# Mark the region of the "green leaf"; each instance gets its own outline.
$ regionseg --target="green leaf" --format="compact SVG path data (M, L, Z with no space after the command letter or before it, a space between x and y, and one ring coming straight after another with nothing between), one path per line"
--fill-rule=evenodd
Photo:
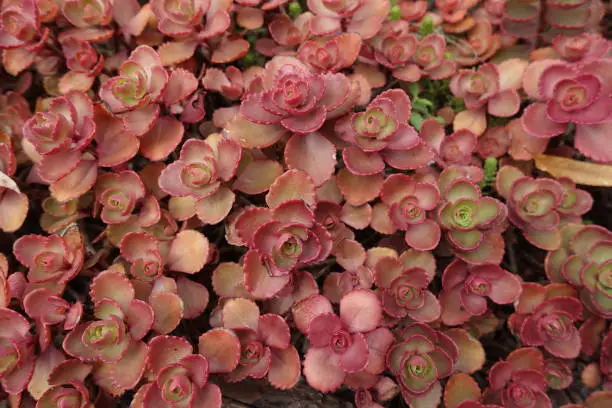
M416 98L416 101L420 102L422 104L427 106L431 108L435 107L434 106L433 102L427 99L423 98Z
M420 113L416 112L413 111L409 120L409 122L416 130L420 130L421 125L424 119L422 115Z
M443 118L439 116L435 116L434 119L440 123L440 124L445 125L446 123L444 119L445 118Z
M408 90L411 97L415 98L419 95L420 89L420 87L418 83L417 82L413 82L408 85Z
M428 114L429 112L429 105L428 105L422 102L425 101L421 99L417 99L413 101L412 106L413 110L419 111L420 112L424 114Z

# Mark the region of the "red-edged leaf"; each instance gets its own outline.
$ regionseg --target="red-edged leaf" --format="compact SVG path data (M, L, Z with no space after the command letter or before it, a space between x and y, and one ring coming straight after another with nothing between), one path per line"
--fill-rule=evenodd
M209 365L209 369L211 373L228 373L232 371L237 367L239 360L241 347L240 342L237 336L232 330L221 328L216 328L208 331L200 336L198 348L200 354L207 358Z

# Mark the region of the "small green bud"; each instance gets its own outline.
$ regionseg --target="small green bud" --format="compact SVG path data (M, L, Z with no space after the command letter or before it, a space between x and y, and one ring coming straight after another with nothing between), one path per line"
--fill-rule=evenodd
M242 59L244 64L248 66L250 66L254 64L256 60L256 55L252 52L248 52Z
M426 16L422 21L422 22L419 28L419 32L421 36L426 36L432 33L433 33L434 29L432 17Z
M484 177L480 184L481 189L487 188L493 184L496 178L496 174L498 169L498 159L493 157L489 157L485 159L483 166Z
M300 3L296 1L294 1L288 5L288 13L291 17L295 19L296 18L302 13L302 9Z
M401 13L400 9L398 5L393 5L391 8L388 18L389 20L393 21L400 20L401 18Z

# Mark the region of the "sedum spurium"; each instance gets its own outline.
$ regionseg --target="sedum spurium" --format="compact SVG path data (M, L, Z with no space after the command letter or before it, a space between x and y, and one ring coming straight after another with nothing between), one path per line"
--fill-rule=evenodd
M563 404L561 392L583 398L563 408L608 408L611 404L612 235L601 216L608 194L595 186L609 185L610 143L610 41L600 25L606 10L603 1L515 0L310 0L306 1L268 0L2 0L0 7L0 301L0 399L15 407L70 408L128 405L134 408L220 407L226 399L257 405L262 381L286 393L332 392L360 408L407 406L414 408L546 408ZM560 159L570 164L560 169L548 164Z

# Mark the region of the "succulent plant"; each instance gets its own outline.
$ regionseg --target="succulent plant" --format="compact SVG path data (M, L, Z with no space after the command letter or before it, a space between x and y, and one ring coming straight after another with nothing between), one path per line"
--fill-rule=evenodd
M610 115L609 109L610 105L608 88L610 87L609 81L600 78L598 73L609 70L610 60L603 58L584 61L579 67L563 61L547 59L532 62L524 73L523 87L529 96L540 101L526 108L521 118L525 131L537 137L548 138L563 134L572 122L575 126L575 146L580 152L596 161L611 162L610 153L601 142L601 135L606 133L609 127L607 119Z
M400 169L414 169L424 166L431 159L432 154L419 137L417 132L408 122L412 109L409 97L403 90L396 89L383 92L372 100L365 111L348 115L336 122L335 129L340 138L352 145L343 150L343 158L349 171L357 175L366 175L377 174L385 167L385 163L392 167Z
M497 190L506 200L509 212L509 220L515 225L522 230L523 234L533 245L546 250L555 250L561 244L561 237L559 229L562 221L572 216L579 217L590 210L593 201L591 196L585 191L577 189L571 180L536 179L526 176L517 168L510 166L505 166L497 173Z
M29 333L30 325L26 318L11 309L4 308L0 308L0 317L4 323L2 332L0 335L0 342L2 345L2 366L0 372L0 382L4 390L10 394L20 394L27 386L34 370L35 356L33 352L33 338Z
M581 289L582 300L590 310L607 318L611 312L611 291L609 281L610 277L609 262L611 258L608 256L610 235L609 231L601 227L592 225L583 226L575 224L568 224L561 230L562 242L561 247L547 255L545 267L547 276L554 282L567 282Z
M510 59L498 65L492 63L480 65L477 70L460 70L451 81L450 88L454 95L463 99L468 109L475 109L486 108L489 114L500 117L508 117L513 116L518 112L520 105L520 97L517 90L521 88L521 81L523 77L523 73L527 67L527 63L523 60L517 59Z
M583 306L577 298L571 296L571 290L566 290L562 287L558 288L550 285L546 287L535 283L524 283L521 297L517 300L516 313L509 319L509 325L524 344L531 346L541 346L553 355L562 358L574 358L579 354L581 347L581 337L574 323L582 319Z
M521 280L515 275L503 269L497 264L470 265L459 259L455 259L445 269L442 278L442 284L443 290L440 295L440 302L442 306L441 320L447 325L452 326L465 323L470 317L484 315L488 309L487 298L497 304L507 304L512 303L518 299L522 292Z
M522 348L514 351L503 361L497 362L491 369L489 376L490 387L485 390L483 399L487 402L498 402L506 406L520 406L528 403L533 404L538 403L544 406L553 406L546 392L547 385L543 372L543 357L541 352L534 348Z
M279 124L288 130L298 133L309 133L320 129L327 118L333 115L349 101L351 85L350 81L342 74L322 74L313 72L298 59L279 56L267 63L261 85L264 91L249 93L241 104L240 112L246 119L257 124L274 125Z
M498 234L499 228L506 218L507 209L502 203L491 197L483 197L479 187L472 181L455 168L451 166L444 170L440 176L439 183L442 197L437 216L440 226L445 233L447 240L454 249L457 256L469 263L494 263L499 261L503 253L498 246L499 235Z
M400 319L407 317L419 322L432 322L439 318L441 309L438 299L427 288L435 276L436 266L435 258L430 253L411 249L398 256L397 253L390 253L391 256L384 256L379 259L374 266L376 286L381 290L381 300L384 312L393 318Z
M300 373L300 359L297 350L290 342L290 330L285 319L276 314L260 314L259 308L253 301L242 298L229 299L225 304L221 312L224 328L233 330L240 343L238 366L225 377L230 382L238 382L250 377L255 379L266 377L273 386L280 389L288 389L293 387L299 379Z
M442 394L442 388L439 380L449 376L453 373L454 367L458 354L457 346L448 336L423 324L412 324L405 329L399 341L389 349L386 359L388 368L395 376L400 387L401 393L405 401L409 404L426 404L426 406L433 406L439 404Z
M323 392L361 408L405 405L414 408L551 408L567 394L574 400L561 408L609 408L612 404L612 234L602 219L611 182L612 151L605 138L611 130L612 46L604 23L606 4L601 0L219 0L0 0L0 401L13 407L84 408L128 405L133 408L215 408L229 401L258 405L263 382L277 389L278 401Z
M299 319L300 325L305 332L311 345L304 359L303 373L309 385L320 391L327 392L337 389L345 380L348 373L355 373L364 370L373 369L375 359L382 360L385 350L378 350L375 356L370 350L368 335L373 336L382 316L382 309L380 301L373 292L365 289L357 289L346 294L340 301L340 316L334 314L331 305L327 299L315 296L303 300L294 307L293 311L294 319Z
M208 382L209 368L207 358L199 354L193 354L193 348L190 343L180 337L170 336L158 336L149 341L148 360L148 367L153 375L154 380L140 388L138 394L134 397L135 407L143 407L159 405L175 406L185 404L190 406L220 408L222 400L221 392L218 386Z

